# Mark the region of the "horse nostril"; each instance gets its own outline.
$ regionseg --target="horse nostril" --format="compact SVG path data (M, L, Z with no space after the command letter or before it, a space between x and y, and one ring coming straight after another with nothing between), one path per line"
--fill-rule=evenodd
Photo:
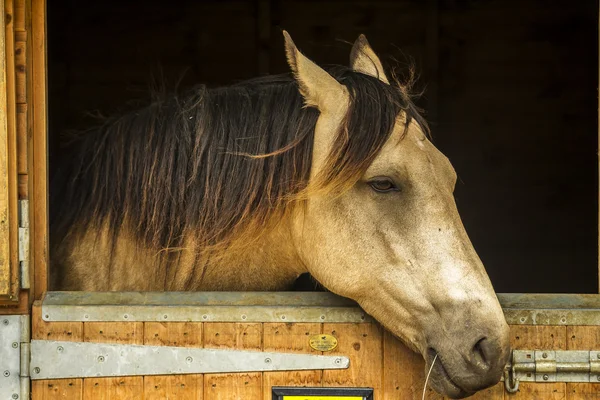
M486 336L477 341L473 347L472 353L473 357L473 364L482 366L486 369L488 369L493 359L493 355L494 351L493 347L491 343Z

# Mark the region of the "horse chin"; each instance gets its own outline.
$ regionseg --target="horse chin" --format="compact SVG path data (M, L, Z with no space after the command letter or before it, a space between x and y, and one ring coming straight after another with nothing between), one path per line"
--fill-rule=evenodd
M451 379L451 378L439 357L436 360L432 369L430 364L433 362L436 352L430 351L427 358L425 372L426 374L431 370L428 383L430 387L440 394L441 394L451 399L462 399L473 395L475 392L463 389Z

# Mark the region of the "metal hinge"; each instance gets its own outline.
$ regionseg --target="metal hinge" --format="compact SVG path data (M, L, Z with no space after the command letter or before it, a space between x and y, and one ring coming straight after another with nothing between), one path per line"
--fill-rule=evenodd
M513 393L518 391L519 382L592 382L600 383L600 350L586 351L522 350L513 350L512 359L504 371L504 380L506 391Z
M28 200L19 200L19 210L18 247L20 271L20 280L22 289L30 289L29 263L30 240L29 237L29 205Z
M29 344L30 339L29 316L25 315L14 315L12 316L0 316L0 399L23 400L30 398L29 359L30 359Z
M272 352L157 346L38 340L37 340L31 340L31 350L30 373L31 379L47 379L124 376L246 372L339 369L349 368L349 358L344 356L330 356Z

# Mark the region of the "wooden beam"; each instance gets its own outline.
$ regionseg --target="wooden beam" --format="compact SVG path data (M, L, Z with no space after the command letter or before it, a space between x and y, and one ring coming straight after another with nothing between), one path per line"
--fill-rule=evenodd
M34 271L34 279L31 284L34 290L34 298L39 300L48 287L48 208L47 185L48 180L47 153L47 92L46 69L46 0L32 0L31 6L32 22L32 89L33 137L33 167L30 178L32 182L32 193L30 201L33 224L31 237Z

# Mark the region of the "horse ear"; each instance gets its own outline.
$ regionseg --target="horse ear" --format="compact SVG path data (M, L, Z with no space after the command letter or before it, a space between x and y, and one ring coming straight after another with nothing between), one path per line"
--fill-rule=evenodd
M362 33L355 42L352 48L350 56L350 67L355 71L372 76L388 84L389 83L380 60L369 44L365 36Z
M315 107L322 112L337 108L341 104L340 100L344 98L346 92L344 86L323 69L311 61L298 50L288 32L284 30L285 45L287 60L299 85L299 89L304 99L307 106Z

